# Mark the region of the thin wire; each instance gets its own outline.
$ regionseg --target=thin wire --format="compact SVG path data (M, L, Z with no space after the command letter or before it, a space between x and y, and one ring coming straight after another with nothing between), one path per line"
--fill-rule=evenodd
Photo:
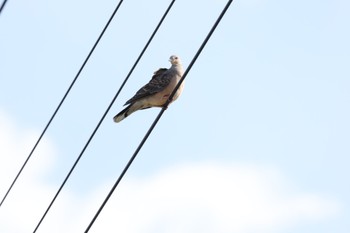
M158 24L148 41L140 54L136 61L127 75L124 81L117 92L117 93L112 100L110 104L107 108L90 137L81 152L70 170L64 180L54 197L45 212L38 224L33 232L34 233L36 232L40 225L43 220L47 214L53 204L69 178L79 161L82 156L93 138L95 134L99 128L113 104L119 95L119 94L123 88L133 71L143 55L155 35L160 27L166 16L176 0L172 0L172 1L161 19Z
M96 47L102 37L120 6L123 1L124 0L120 0L119 4L118 4L107 23L98 38L79 70L69 87L61 100L53 114L42 132L31 151L21 168L7 191L0 204L0 208L3 203L20 175L22 171L31 157L36 148L47 130L66 98L79 76L86 64Z
M0 15L2 11L5 6L5 5L7 2L7 0L4 0L1 5L0 10Z
M155 127L174 96L177 90L183 82L187 75L190 70L210 38L231 4L233 0L229 0L225 7L222 11L220 15L210 31L200 47L191 62L176 86L158 115L147 132L137 148L127 164L123 170L115 183L105 199L98 210L86 229L84 233L88 233L90 229L94 223L111 196L124 176L134 160L144 144Z

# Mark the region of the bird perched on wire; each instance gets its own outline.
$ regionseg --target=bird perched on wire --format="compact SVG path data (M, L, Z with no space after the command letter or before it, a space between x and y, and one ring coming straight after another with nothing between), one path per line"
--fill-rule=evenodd
M134 112L138 110L146 109L152 107L162 107L166 102L174 89L181 78L183 74L183 70L180 58L176 55L172 55L169 60L172 66L168 69L164 68L160 68L159 70L155 71L150 81L140 89L136 93L136 94L124 104L128 106L119 113L113 118L114 122L118 123L128 116ZM176 100L180 95L183 89L184 83L182 83L176 92L171 101L172 102Z

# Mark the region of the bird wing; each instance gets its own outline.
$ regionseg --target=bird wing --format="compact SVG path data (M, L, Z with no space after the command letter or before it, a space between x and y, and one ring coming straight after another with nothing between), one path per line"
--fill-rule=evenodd
M148 96L152 95L161 91L165 89L169 84L171 80L171 75L167 75L167 68L161 68L154 72L154 74L151 80L145 85L137 91L135 95L125 103L125 105L134 103L138 100Z

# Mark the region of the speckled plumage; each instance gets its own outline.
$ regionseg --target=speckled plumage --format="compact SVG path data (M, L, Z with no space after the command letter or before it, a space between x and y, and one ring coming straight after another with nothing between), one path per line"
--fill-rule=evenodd
M113 118L115 122L119 122L134 112L138 110L144 109L152 107L162 107L166 102L168 98L174 89L183 74L183 70L182 65L180 60L176 55L172 55L169 60L172 65L169 69L163 68L156 71L149 82L137 91L135 95L124 104L128 106ZM172 101L174 101L178 98L182 91L184 84L183 82L173 97Z

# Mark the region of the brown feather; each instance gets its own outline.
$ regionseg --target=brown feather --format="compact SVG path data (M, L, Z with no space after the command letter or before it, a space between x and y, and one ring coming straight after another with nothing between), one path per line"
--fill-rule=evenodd
M168 69L164 68L161 68L154 72L154 74L151 80L145 85L137 91L135 95L125 103L125 105L135 103L136 101L154 94L159 92L166 88L169 84L171 79L170 78L167 74Z

